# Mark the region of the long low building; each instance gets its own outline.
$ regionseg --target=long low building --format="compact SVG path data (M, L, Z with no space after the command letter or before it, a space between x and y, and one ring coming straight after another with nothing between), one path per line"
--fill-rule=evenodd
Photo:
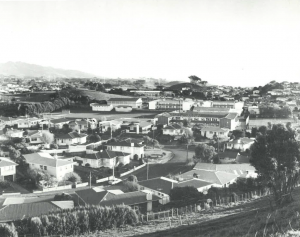
M107 105L111 105L115 108L117 106L129 106L133 108L134 109L141 109L142 107L142 100L141 98L123 97L121 98L111 98L107 101Z

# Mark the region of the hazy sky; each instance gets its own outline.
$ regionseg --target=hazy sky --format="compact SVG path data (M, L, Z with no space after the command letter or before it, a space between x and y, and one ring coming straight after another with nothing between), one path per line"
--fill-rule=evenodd
M300 81L300 1L286 0L164 0L139 0L55 1L0 1L0 62L18 61L68 69L75 69L106 77L146 77L165 78L169 80L185 80L191 75L195 75L213 84L225 84L239 86L251 86L262 85L272 80L285 81Z

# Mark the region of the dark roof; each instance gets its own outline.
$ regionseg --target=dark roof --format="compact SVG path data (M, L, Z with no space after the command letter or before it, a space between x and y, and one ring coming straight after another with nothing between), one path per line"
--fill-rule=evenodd
M177 129L181 129L184 127L179 124L175 123L173 124L172 124L163 128L164 129L171 129L176 130Z
M97 189L87 189L83 190L79 190L74 192L82 199L86 204L96 205L100 205L99 204L106 196L106 195L110 192L101 190L102 191L97 191Z
M224 118L231 119L235 119L238 115L238 113L230 113Z
M24 218L25 217L32 217L39 216L43 214L46 214L52 211L57 211L61 210L59 207L50 202L38 202L36 203L29 203L17 204L13 204L6 206L0 210L0 221L2 222L6 221L19 220Z
M237 151L231 150L233 151L227 150L223 152L219 152L218 155L220 159L228 158L232 159L236 159L236 156L237 158L239 152Z
M135 191L137 192L132 192L121 194L116 195L109 193L106 198L106 200L101 202L100 205L103 206L122 205L120 204L128 205L132 205L144 203L148 202L149 200L146 199L147 193L146 193L142 191ZM152 194L152 201L157 201L161 199L161 198L157 196Z
M169 194L171 189L172 189L172 182L167 180L160 177L152 179L151 179L138 182L138 184L147 188L161 192L167 194ZM176 182L175 180L174 182Z
M107 101L136 101L141 98L124 97L120 98L111 98Z
M60 118L58 119L54 119L49 121L52 123L61 123L66 122L64 123L72 121L74 119Z
M86 154L85 158L92 159L110 159L114 158L118 156L125 156L129 155L128 153L124 153L120 151L121 152L116 151L104 150L104 151L91 154Z
M71 139L83 137L87 136L87 134L75 132L71 132L67 134L58 134L57 133L56 138L65 139Z
M197 179L190 179L192 180L188 180L177 183L174 184L174 187L180 187L191 186L197 188L199 188L207 186L212 184L213 183Z

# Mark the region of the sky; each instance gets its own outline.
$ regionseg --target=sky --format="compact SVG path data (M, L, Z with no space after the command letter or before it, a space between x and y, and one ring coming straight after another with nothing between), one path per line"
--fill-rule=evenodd
M161 78L169 80L188 80L189 75L195 75L211 84L239 86L254 86L263 85L273 80L280 81L300 81L300 0L163 0L101 0L61 1L57 0L43 1L0 1L0 62L17 61L66 69L74 69L109 78L139 78L144 77Z

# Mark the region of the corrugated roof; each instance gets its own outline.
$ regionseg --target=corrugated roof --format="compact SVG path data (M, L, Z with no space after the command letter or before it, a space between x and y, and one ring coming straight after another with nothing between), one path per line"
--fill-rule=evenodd
M147 188L154 190L156 190L163 193L168 194L170 193L170 191L172 188L172 182L159 177L157 178L151 179L138 182L138 184ZM178 182L174 180L174 182L173 183Z
M79 190L74 192L80 197L82 201L83 200L86 204L96 205L100 205L99 204L105 197L105 196L110 193L107 191L99 191L96 189L87 189L83 190ZM113 193L112 195L114 195Z
M52 211L58 211L62 209L50 202L39 202L37 203L33 203L13 204L9 205L0 210L0 221L3 222L7 221L18 220L28 217L32 217L39 216L43 214L46 214Z
M224 118L231 119L235 119L238 115L238 113L230 113Z

